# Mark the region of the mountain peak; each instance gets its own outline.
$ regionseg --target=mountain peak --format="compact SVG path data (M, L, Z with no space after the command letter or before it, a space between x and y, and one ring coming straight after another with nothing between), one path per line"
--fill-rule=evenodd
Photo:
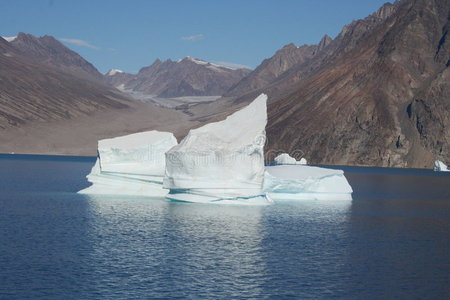
M288 44L282 47L284 48L281 49L291 49L289 48L295 49L299 47L297 46L293 43L290 43Z
M162 64L162 61L158 58L149 66L156 66Z
M383 4L373 15L377 17L382 19L386 19L388 17L393 13L395 9L395 5L391 3L387 2L388 3Z
M318 45L318 51L320 51L326 47L331 43L333 39L326 34L325 34L320 41Z
M108 71L105 75L107 76L111 76L115 75L119 73L125 73L122 70L118 69L112 69Z
M179 62L184 62L188 61L201 65L205 65L212 64L208 62L197 58L193 58L193 57L188 56L186 57Z
M34 41L38 40L38 38L31 34L28 34L23 32L19 32L15 39L14 40L15 42L19 42L21 41L25 42L30 41Z
M46 34L42 37L37 37L31 34L19 32L16 38L11 41L11 45L19 52L23 55L35 60L42 62L47 65L84 78L96 79L97 80L102 78L102 76L94 66L88 62L78 54L67 47L55 38Z

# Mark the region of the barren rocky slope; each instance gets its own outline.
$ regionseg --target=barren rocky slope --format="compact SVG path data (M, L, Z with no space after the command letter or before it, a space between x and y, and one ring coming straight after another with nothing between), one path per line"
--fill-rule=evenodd
M318 64L313 72L296 84L296 90L269 105L268 148L273 151L302 152L314 163L322 163L414 167L430 167L434 158L450 162L450 89L449 70L450 48L448 36L450 9L450 0L413 0L398 2L387 11L380 10L374 23L373 15L367 19L353 23L344 29L336 40L341 40L341 44L331 45L323 59L326 63ZM340 51L336 56L330 57L331 51Z
M20 53L5 40L0 37L0 129L17 126L33 121L46 121L64 119L69 119L104 109L120 109L128 107L129 98L115 89L91 80L83 79L24 56Z
M102 74L90 63L78 54L65 46L53 37L46 35L42 37L36 37L30 34L21 33L9 43L19 53L33 60L83 78L94 80L102 80Z
M50 154L95 155L97 139L121 135L152 129L170 130L182 136L188 128L197 123L189 121L187 116L179 111L164 109L151 104L135 101L114 88L96 80L86 79L79 76L33 59L29 56L25 56L4 39L0 38L0 152L31 153Z

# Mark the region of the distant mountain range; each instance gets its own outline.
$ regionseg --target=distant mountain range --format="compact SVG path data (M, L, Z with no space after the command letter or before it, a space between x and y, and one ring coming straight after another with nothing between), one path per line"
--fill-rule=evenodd
M269 95L267 136L268 140L266 151L268 161L278 152L303 153L309 162L316 163L410 167L431 167L434 158L450 163L450 54L449 33L450 0L399 0L392 4L386 3L376 12L363 19L354 21L348 25L333 39L325 35L317 45L286 45L252 71L245 69L233 70L198 59L188 57L178 61L157 61L135 74L129 74L115 69L103 75L80 56L49 36L38 38L25 34L6 40L0 38L0 128L19 127L24 123L34 120L72 119L104 110L122 111L136 102L123 92L136 92L162 98L190 96L224 96L215 102L175 108L180 114L167 113L175 120L189 116L191 123L182 122L172 125L176 128L195 126L222 118L250 101L263 92ZM108 131L108 135L118 135L116 129ZM125 124L134 124L132 119Z
M187 57L178 61L167 60L163 62L158 59L152 65L143 68L135 75L128 74L117 70L108 72L105 77L105 81L123 90L128 90L154 96L165 98L189 96L221 96L234 85L251 72L251 70L245 69L232 69L204 61L196 58Z
M163 97L202 96L212 95L220 96L230 87L251 71L246 69L235 70L212 64L198 59L186 58L177 62L168 61L162 62L158 60L152 65L144 68L136 75L128 74L119 70L113 70L103 76L92 64L51 36L36 37L30 34L20 33L15 37L11 37L6 40L0 37L0 119L0 129L19 127L34 121L45 122L75 118L110 109L124 109L136 104L133 97L122 91L138 91L145 94ZM121 87L121 92L114 87Z

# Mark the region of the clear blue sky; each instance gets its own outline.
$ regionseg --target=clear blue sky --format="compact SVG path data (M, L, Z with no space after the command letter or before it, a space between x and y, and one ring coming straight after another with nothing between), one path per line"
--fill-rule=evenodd
M291 42L297 45L318 43L323 35L327 34L334 38L340 31L342 27L353 20L362 18L377 10L386 0L202 0L89 0L0 0L0 36L14 36L21 31L38 36L49 35L66 40L65 44L91 62L103 73L114 67L134 73L144 66L150 65L156 58L175 60L187 56L191 56L213 62L225 62L244 65L254 68L264 59L273 55L276 50Z

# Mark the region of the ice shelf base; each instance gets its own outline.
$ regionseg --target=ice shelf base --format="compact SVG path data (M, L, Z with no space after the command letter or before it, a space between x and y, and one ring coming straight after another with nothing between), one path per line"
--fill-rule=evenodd
M95 164L87 178L92 185L89 187L78 192L84 194L102 194L125 195L152 196L165 196L168 191L162 188L165 166L165 152L177 144L176 140L172 133L155 131L148 131L110 139L100 140L98 144L98 156Z
M277 166L270 166L266 167L264 187L264 190L273 201L290 199L291 200L306 200L310 199L327 200L351 200L353 191L342 170L338 170L302 165L281 165Z

